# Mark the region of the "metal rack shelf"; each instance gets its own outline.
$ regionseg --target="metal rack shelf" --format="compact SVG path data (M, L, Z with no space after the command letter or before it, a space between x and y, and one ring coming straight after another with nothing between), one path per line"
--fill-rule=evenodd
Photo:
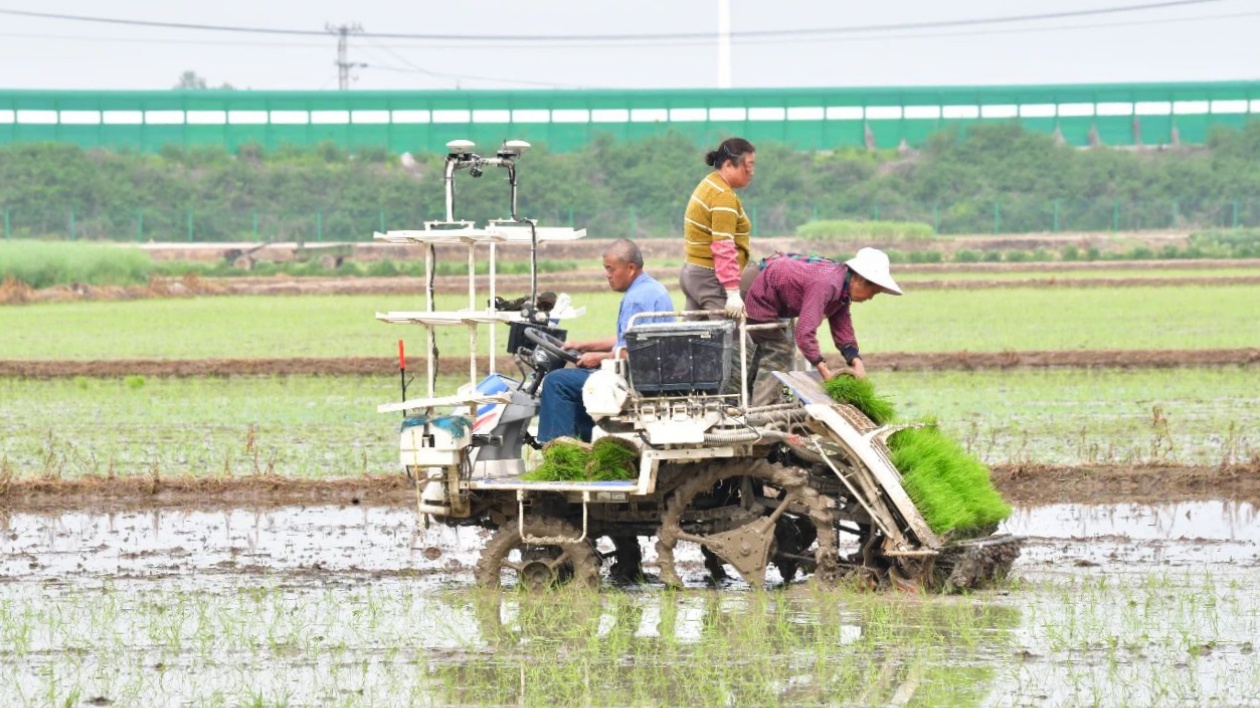
M526 321L518 311L504 311L462 310L458 311L401 311L382 313L376 313L376 320L392 324L416 324L428 326L492 324L507 324ZM576 318L585 314L586 307L580 307L554 318L563 320Z
M467 227L454 229L428 228L442 225L448 222L428 222L424 230L398 230L374 233L374 240L400 244L529 244L535 241L529 225L492 224L484 228ZM586 236L586 230L563 227L540 227L536 229L537 242L558 242L578 240Z
M505 404L510 402L510 396L505 393L496 394L454 395L449 396L412 399L400 402L379 405L377 410L381 413L395 412L416 409L422 409L451 406L467 406L480 405L488 403Z

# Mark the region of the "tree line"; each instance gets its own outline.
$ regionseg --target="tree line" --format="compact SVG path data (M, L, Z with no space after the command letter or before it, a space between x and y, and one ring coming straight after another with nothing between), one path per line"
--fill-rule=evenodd
M925 221L944 234L1106 228L1260 225L1260 124L1258 120L1241 129L1216 129L1205 146L1159 149L1071 148L1014 124L988 124L939 132L918 152L847 150L806 153L783 144L758 144L757 175L742 197L762 235L786 234L807 222L823 219ZM349 150L329 143L307 148L285 147L270 151L248 144L234 150L170 146L156 154L82 149L68 144L17 144L0 148L0 203L8 235L31 236L64 234L68 224L78 238L128 239L136 234L195 233L198 241L260 238L309 238L313 228L332 237L354 234L367 239L376 228L413 228L444 213L441 152L417 153L408 161L377 147ZM706 172L703 151L682 134L668 133L636 141L618 141L603 135L576 152L552 153L542 144L521 158L519 214L553 225L574 224L602 236L673 236L689 193ZM477 180L462 173L457 181L457 216L477 220L507 217L506 173L496 167Z

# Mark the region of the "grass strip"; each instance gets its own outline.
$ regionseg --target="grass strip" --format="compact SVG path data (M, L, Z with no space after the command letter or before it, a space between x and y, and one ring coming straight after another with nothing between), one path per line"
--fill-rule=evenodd
M928 240L935 236L935 231L930 224L917 222L833 220L819 220L805 223L797 227L796 232L797 236L808 239L843 239L850 238Z
M91 285L136 285L145 283L154 272L155 265L148 255L138 249L98 244L16 240L0 242L0 281L11 278L35 289L73 283L83 283Z

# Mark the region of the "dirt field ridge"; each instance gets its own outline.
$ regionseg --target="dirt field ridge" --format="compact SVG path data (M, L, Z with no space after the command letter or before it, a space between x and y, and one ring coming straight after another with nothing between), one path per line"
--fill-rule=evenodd
M871 370L914 371L1074 368L1163 368L1241 366L1248 367L1260 364L1260 348L1173 350L1104 350L905 353L870 353L864 357ZM281 376L286 375L390 375L397 372L397 359L393 357L353 357L331 358L292 357L268 359L133 359L107 360L0 360L0 377L45 379L82 377L118 377L136 375L156 377L191 377L249 375ZM439 373L457 375L467 371L467 358L452 356L439 361ZM496 356L496 370L503 372L516 372L510 356ZM488 357L478 356L478 369L484 372L488 367ZM832 365L840 367L839 355L832 355Z

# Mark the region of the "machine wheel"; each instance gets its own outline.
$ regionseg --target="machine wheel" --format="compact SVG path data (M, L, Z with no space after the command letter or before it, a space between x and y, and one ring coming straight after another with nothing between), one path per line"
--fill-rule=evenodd
M766 567L774 562L789 580L799 566L809 564L818 576L831 581L838 573L838 554L832 509L828 499L809 486L807 470L760 461L739 460L718 463L703 469L693 478L680 486L667 503L658 535L657 549L661 580L670 586L683 586L675 567L674 550L680 540L694 543L723 562L731 565L751 586L764 587ZM809 559L797 554L809 548ZM810 525L810 531L802 533L801 524ZM797 543L779 545L791 537Z
M568 583L594 589L599 585L599 562L595 551L588 540L577 540L582 532L566 521L552 517L526 516L523 524L525 534L533 538L545 538L550 541L545 544L533 544L523 541L516 519L511 519L494 533L483 550L475 570L475 577L478 584L488 587L522 587L530 591L538 591Z

